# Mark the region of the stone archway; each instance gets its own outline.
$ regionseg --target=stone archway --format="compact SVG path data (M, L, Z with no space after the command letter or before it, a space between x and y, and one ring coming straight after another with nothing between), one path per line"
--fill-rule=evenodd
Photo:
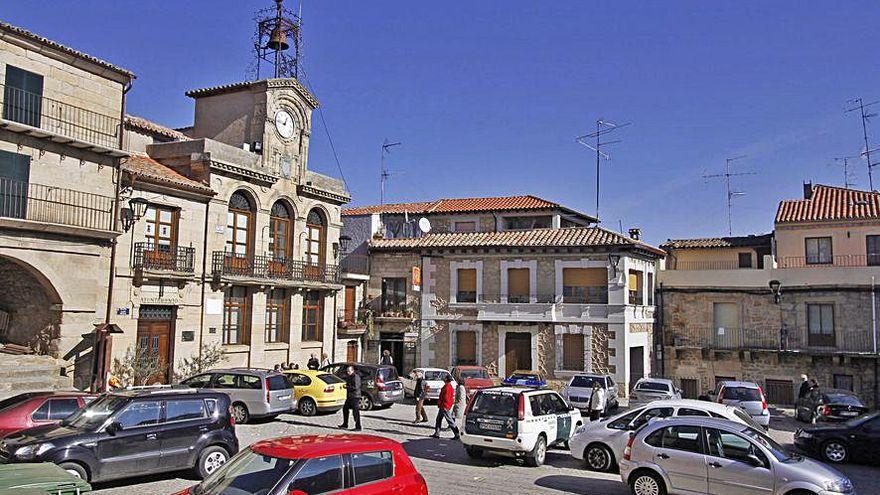
M41 273L33 267L19 260L0 255L0 285L3 289L0 293L0 310L6 314L6 328L0 335L0 342L17 344L30 347L40 354L46 354L58 357L58 342L60 334L61 314L61 299L51 282Z

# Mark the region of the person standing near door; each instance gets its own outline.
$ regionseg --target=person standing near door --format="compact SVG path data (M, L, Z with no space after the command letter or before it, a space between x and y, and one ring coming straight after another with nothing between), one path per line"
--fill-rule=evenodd
M322 355L322 359L320 364L322 369L323 368L329 366L332 364L329 358L327 353L323 353Z
M416 382L414 388L413 394L416 400L416 406L415 410L416 416L414 423L428 422L427 415L424 408L424 404L426 396L426 385L423 373L421 372L417 372L416 377Z
M438 411L435 424L435 430L432 438L440 438L440 432L444 418L449 427L453 432L454 436L453 439L457 441L460 437L458 428L451 414L451 409L455 400L455 392L451 383L453 378L449 374L445 378L445 383L440 392L438 399Z
M453 412L453 416L460 428L464 427L464 414L468 401L466 388L463 383L458 383L455 387L454 401Z
M383 365L393 366L394 362L390 352L387 348L386 350L384 350L381 356L378 364Z
M593 381L592 392L589 402L589 411L590 421L595 421L600 419L603 412L604 412L606 404L606 396L605 391L598 382Z
M354 431L361 431L361 422L359 404L361 397L361 377L355 371L354 366L347 366L346 375L343 379L346 383L346 400L342 409L343 421L339 428L344 429L348 429L348 425L349 411L351 411L354 419Z
M316 370L319 368L320 364L318 359L314 353L310 354L310 358L307 363L307 368L310 370Z

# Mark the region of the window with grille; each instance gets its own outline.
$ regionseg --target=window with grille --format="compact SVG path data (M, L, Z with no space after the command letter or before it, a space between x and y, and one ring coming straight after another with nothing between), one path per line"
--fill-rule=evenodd
M3 105L3 118L30 126L39 128L41 124L43 97L43 76L7 64L6 69Z
M248 344L250 323L249 313L250 309L250 296L246 287L232 287L226 290L224 301L223 344L231 345L238 344Z
M289 324L288 320L289 308L288 304L289 298L286 290L282 289L271 289L267 295L265 333L265 342L270 343L288 341L288 332Z
M165 321L174 319L174 314L175 306L142 305L139 309L138 318L140 320L154 320Z
M478 334L474 331L466 331L460 330L455 333L456 339L456 365L477 365L477 343L476 338Z
M317 342L323 340L322 322L323 312L323 298L318 291L307 291L303 297L302 339L305 342Z
M563 369L581 371L585 370L584 349L584 335L580 334L563 334Z
M607 269L603 268L563 268L563 302L567 303L584 304L608 304L608 276Z
M469 268L465 269L458 269L457 274L458 278L457 283L456 302L463 303L472 303L476 302L477 294L477 270L473 268Z

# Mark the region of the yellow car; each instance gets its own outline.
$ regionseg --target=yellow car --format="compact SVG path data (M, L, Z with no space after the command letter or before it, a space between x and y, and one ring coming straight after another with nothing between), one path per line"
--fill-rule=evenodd
M284 370L292 385L300 414L307 416L312 416L319 412L335 412L343 407L346 397L345 381L327 372L315 370Z

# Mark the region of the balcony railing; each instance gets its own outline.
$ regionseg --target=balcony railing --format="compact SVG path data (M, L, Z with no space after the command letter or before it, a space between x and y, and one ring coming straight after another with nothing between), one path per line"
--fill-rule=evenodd
M368 255L358 254L344 254L340 262L340 272L347 273L365 275L369 275L369 259Z
M149 243L141 242L134 245L134 255L132 263L132 268L153 271L164 271L186 273L190 274L194 272L194 265L195 249L191 247L172 246L156 245Z
M777 328L726 328L704 327L678 327L664 330L666 343L678 347L688 347L729 350L760 350L801 351L827 353L874 353L874 342L872 332L869 328L859 329L855 328L839 329L834 333L823 335L812 334L805 328L789 328L781 330Z
M337 265L323 264L315 264L299 260L294 260L270 256L252 256L240 255L223 251L215 251L212 256L212 271L215 276L224 276L266 280L273 280L326 283L336 283L340 280Z
M782 257L778 259L778 268L816 268L839 267L853 267L880 266L880 254L874 253L863 255L835 255L827 258L807 256L809 257Z
M105 115L33 93L28 92L16 87L0 84L2 90L2 118L69 138L97 145L106 148L117 149L119 145L120 120L118 116Z
M366 311L361 311L355 308L356 309L339 309L337 312L337 317L338 327L341 329L353 329L364 328L366 325Z
M754 266L740 267L738 260L695 260L693 261L676 261L668 265L668 269L673 270L733 270L742 269L747 270L758 268Z
M113 231L112 214L115 199L110 197L68 189L25 182L0 177L0 217L4 217L100 230Z

